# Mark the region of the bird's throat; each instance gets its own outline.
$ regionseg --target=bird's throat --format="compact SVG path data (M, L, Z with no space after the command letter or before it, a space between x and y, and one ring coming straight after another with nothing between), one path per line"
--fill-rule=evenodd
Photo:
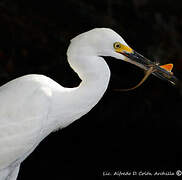
M77 70L77 73L81 79L82 80L80 84L76 89L75 87L74 94L75 94L73 98L74 103L78 105L78 107L84 107L82 112L83 114L82 115L86 114L89 111L95 106L102 97L104 94L108 86L110 78L110 71L108 66L104 59L100 57L96 57L94 60L93 58L90 60L94 61L98 61L94 63L90 63L89 68L83 69L82 68L82 72L78 72ZM81 73L81 77L80 75Z
M74 64L76 63L70 64L73 69L78 75L82 81L81 82L79 86L74 88L66 88L67 90L65 92L64 97L61 92L60 94L58 92L54 99L54 108L52 111L54 121L53 124L57 126L52 127L55 130L61 128L63 128L67 126L87 113L97 104L104 94L108 86L110 77L110 71L108 66L104 59L100 57L94 57L96 58L86 59L85 60L88 64L84 65L86 64L81 65L79 61L80 66ZM64 113L59 113L63 109L64 109Z

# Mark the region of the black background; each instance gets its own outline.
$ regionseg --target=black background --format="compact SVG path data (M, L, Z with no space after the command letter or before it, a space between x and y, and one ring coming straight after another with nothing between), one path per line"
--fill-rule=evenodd
M85 179L103 178L103 172L128 171L175 171L182 168L182 160L181 155L182 123L181 114L182 106L181 87L176 88L152 76L139 88L133 91L125 92L114 92L114 88L126 88L134 86L143 76L143 71L132 65L109 58L107 59L112 75L108 89L101 101L86 115L63 130L53 133L44 140L36 149L22 164L18 180L41 179L74 179L83 177ZM177 0L159 0L155 1L145 0L82 0L48 1L0 0L0 81L1 85L19 76L32 73L43 74L52 78L64 86L73 87L79 84L80 80L69 66L66 60L66 51L71 39L81 33L96 27L109 27L119 33L132 48L154 61L164 64L170 62L174 63L174 73L180 80L182 76L182 4ZM109 178L118 179L114 176Z

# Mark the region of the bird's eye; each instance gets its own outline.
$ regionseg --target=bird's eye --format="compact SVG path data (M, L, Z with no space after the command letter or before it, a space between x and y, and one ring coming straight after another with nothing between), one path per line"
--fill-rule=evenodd
M114 46L115 49L121 48L121 44L119 42L115 42L113 46Z

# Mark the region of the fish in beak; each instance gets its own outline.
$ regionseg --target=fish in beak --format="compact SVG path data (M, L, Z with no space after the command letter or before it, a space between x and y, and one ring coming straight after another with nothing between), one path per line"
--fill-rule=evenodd
M152 68L151 74L155 75L155 76L172 84L172 85L176 85L178 81L176 77L174 76L172 72L173 64L170 64L160 65L157 63L151 61L135 51L131 48L128 46L122 44L118 42L114 43L114 48L117 53L120 53L126 57L125 60L126 61L135 65L143 69L147 72L150 68L150 71Z

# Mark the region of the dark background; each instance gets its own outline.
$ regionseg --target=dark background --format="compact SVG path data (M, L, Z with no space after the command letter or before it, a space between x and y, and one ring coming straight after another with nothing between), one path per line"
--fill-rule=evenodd
M134 170L141 171L169 171L182 170L182 151L181 147L182 131L182 121L181 114L182 106L181 87L176 88L152 76L138 89L128 92L114 92L114 88L126 88L134 86L143 76L143 71L132 65L110 59L106 60L110 67L112 74L108 90L100 102L86 115L63 130L53 133L42 142L39 146L22 164L18 180L41 179L75 179L83 177L85 179L107 178L102 175L103 171L130 171ZM182 77L182 5L180 0L159 0L155 1L149 0L86 0L46 1L0 0L0 81L1 85L19 76L32 73L43 74L52 78L64 86L71 87L77 86L80 81L76 74L70 68L66 59L66 51L71 39L81 33L96 27L107 27L111 28L120 34L132 48L154 61L164 64L170 62L174 64L174 73L180 80ZM109 177L115 179L119 177Z

